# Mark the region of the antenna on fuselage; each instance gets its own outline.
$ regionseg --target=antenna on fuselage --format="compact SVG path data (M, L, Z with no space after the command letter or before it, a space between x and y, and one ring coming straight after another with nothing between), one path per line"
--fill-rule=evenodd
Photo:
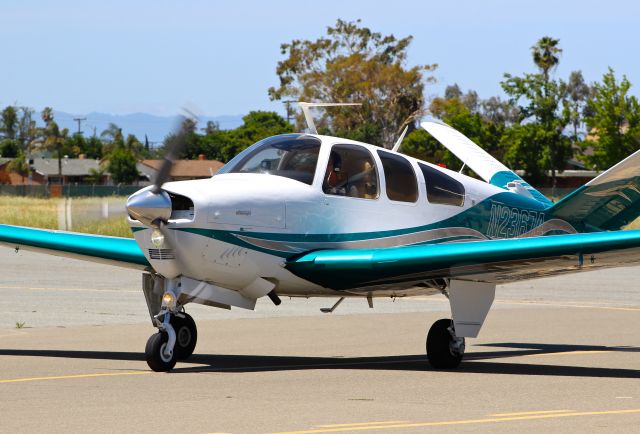
M407 132L409 127L407 124L404 129L394 145L392 149L392 151L396 152L398 151Z
M312 115L311 116L310 108L317 107L325 107L348 106L361 106L361 103L318 103L298 102L298 104L302 110L309 130L309 133L314 134L318 134Z

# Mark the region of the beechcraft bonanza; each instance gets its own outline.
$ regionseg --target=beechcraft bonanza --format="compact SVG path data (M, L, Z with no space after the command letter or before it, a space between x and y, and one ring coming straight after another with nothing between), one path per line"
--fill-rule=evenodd
M226 309L236 308L254 309L257 299L266 296L279 306L281 297L337 297L334 308L346 297L364 297L372 304L373 298L444 294L450 301L451 318L435 321L426 338L427 359L435 369L457 368L465 351L465 338L477 337L493 301L496 284L596 269L637 264L640 259L640 231L619 230L640 215L640 151L627 158L555 204L458 131L438 121L426 121L420 125L476 173L480 180L370 144L317 134L309 110L315 104L301 103L309 127L307 133L278 135L258 142L236 156L210 179L165 183L183 137L178 133L177 147L169 153L155 184L131 195L127 200L128 220L136 240L0 225L0 242L4 245L142 270L143 290L156 333L149 338L144 354L152 371L168 371L193 353L197 338L196 324L183 308L190 302Z

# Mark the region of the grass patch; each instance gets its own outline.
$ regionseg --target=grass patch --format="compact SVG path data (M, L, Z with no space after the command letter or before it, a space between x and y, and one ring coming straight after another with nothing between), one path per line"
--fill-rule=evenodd
M57 209L60 199L46 199L22 197L10 196L0 196L0 223L14 225L26 226L50 229L58 229Z
M124 208L126 201L126 197L113 197L105 198L94 197L90 198L72 198L71 203L71 211L72 231L93 234L132 238L132 233L127 223ZM64 199L56 198L37 198L10 196L0 196L0 224L4 224L47 229L58 229L58 212L59 206L64 206ZM106 219L101 216L106 203L108 207L110 217Z
M26 322L18 322L18 320L15 324L15 328L17 329L21 329L25 327Z

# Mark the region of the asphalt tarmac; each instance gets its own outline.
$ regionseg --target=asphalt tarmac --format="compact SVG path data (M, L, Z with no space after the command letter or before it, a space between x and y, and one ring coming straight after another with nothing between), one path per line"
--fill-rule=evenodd
M430 370L424 354L426 331L435 320L449 316L447 301L441 297L375 301L375 309L369 309L365 300L347 300L332 314L321 314L318 308L330 306L335 300L284 300L279 308L261 301L256 312L186 306L198 323L199 337L195 355L166 374L150 372L142 352L152 329L136 272L100 265L1 248L0 312L0 432L228 432L232 433L333 432L398 433L437 432L640 432L640 291L636 285L640 268L623 268L508 285L497 288L497 300L478 339L468 339L465 360L455 372Z

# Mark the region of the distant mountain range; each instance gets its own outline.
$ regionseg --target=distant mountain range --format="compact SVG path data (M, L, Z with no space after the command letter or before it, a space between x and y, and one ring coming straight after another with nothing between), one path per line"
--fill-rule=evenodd
M81 130L86 138L95 134L99 136L112 122L122 129L124 135L133 134L143 143L146 135L152 146L159 146L167 135L176 127L176 116L160 116L144 113L135 113L123 115L117 115L95 112L78 115L54 110L54 118L60 128L68 128L72 134L78 131L78 123L73 118L87 118L81 121ZM218 122L220 129L235 129L243 123L241 115L224 115L212 117L206 116L199 117L198 128L204 128L208 121ZM40 119L39 113L36 118Z

